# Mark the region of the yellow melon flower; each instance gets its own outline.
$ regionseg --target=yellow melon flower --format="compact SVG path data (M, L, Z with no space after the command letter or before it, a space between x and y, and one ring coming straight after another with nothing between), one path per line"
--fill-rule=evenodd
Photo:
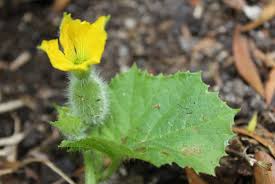
M48 56L53 67L60 70L65 71L87 71L90 65L101 63L100 62L104 49L107 37L107 34L105 30L105 23L109 20L109 16L102 16L97 19L94 23L90 23L85 21L81 21L78 19L72 19L70 14L65 13L62 20L60 28L60 35L59 40L55 39L47 41L43 41L39 48L46 52Z

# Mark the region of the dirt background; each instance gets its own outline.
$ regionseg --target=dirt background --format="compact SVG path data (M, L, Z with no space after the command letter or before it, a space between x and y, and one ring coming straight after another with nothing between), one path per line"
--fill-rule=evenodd
M102 77L108 81L118 72L127 70L134 63L154 74L163 73L167 74L182 70L198 71L202 69L204 82L210 85L210 90L219 90L221 98L234 108L241 108L240 112L236 117L235 125L240 126L246 125L254 112L258 112L259 126L263 129L275 133L274 106L267 105L262 97L241 78L234 64L232 52L232 35L236 25L251 22L244 13L230 7L222 1L216 0L203 0L202 12L196 16L196 1L182 0L105 0L97 1L79 0L71 1L65 6L53 7L53 1L47 0L16 0L10 1L0 0L0 103L14 102L21 102L16 108L0 113L0 139L13 135L15 128L21 126L19 132L23 132L24 137L16 146L13 158L7 158L9 154L0 156L0 170L8 167L15 168L21 161L34 155L48 158L65 173L78 183L82 183L83 171L82 158L76 153L69 153L57 147L63 137L47 123L57 119L54 104L64 104L66 100L65 91L67 83L67 77L65 73L52 68L46 55L35 48L42 40L58 37L58 28L62 15L62 11L71 12L73 17L92 21L100 15L112 15L107 28L109 37L102 62L99 66ZM181 184L188 183L187 177L184 170L175 165L158 168L141 161L133 160L124 163L116 174L110 179L109 183L142 184ZM229 151L229 155L221 159L221 166L216 168L216 177L203 174L201 176L207 183L244 184L253 183L254 179L253 168L244 158ZM54 172L43 164L39 163L30 163L0 178L3 184L34 184L66 183ZM272 51L275 47L275 20L272 19L259 28L245 34L256 43L257 47L265 51ZM256 150L269 151L252 139L243 136L234 138L229 148L238 152L246 147L248 154L254 154ZM257 65L263 80L267 79L269 69L262 67L258 61ZM247 4L262 6L264 1L248 0ZM261 36L261 30L268 32L268 36ZM26 59L20 64L18 60L20 56ZM12 166L6 164L9 159L13 161Z

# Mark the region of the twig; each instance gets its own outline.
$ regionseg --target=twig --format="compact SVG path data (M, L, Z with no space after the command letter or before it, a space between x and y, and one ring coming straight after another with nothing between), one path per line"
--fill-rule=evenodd
M8 147L4 147L3 149L0 149L0 156L2 157L6 157L11 154L12 151L10 146L6 146Z
M78 177L84 173L84 166L79 167L81 168L75 169L77 170L73 172L71 176L72 177ZM65 179L61 178L59 179L53 183L51 184L60 184L64 182L64 180Z
M256 164L257 160L253 158L250 157L250 155L246 154L247 148L245 148L243 152L238 152L238 151L227 148L226 147L226 152L229 153L233 154L242 158L246 160L250 165L250 166L254 166Z
M20 133L20 121L18 117L16 114L12 114L12 116L14 120L14 132L12 136L4 138L0 138L0 146L4 146L2 147L4 148L0 149L0 156L5 157L7 161L12 162L14 163L17 159L17 145L22 141L26 134L25 133Z
M33 110L34 109L36 108L36 104L34 100L35 99L29 96L21 96L21 97L15 100L7 101L9 102L0 103L0 114L1 114L15 110L25 106Z
M20 133L21 129L21 123L19 118L15 112L14 114L13 112L12 117L14 120L14 131L13 135L16 135ZM7 155L7 160L10 161L16 161L17 159L17 148L19 141L18 143L13 145L9 146L11 153L12 154ZM25 135L23 135L23 138L21 139L23 139Z
M30 60L31 56L30 52L26 51L22 52L10 65L9 68L11 71L15 71L19 68L25 64Z
M16 99L18 100L12 100L8 102L2 103L0 105L0 114L1 114L11 111L15 110L24 106L25 106L24 100L20 99Z
M12 173L13 171L13 169L1 169L0 172L0 176L6 175Z
M226 148L226 152L229 153L233 154L242 158L246 160L250 165L250 166L254 167L252 166L256 165L263 168L267 170L270 170L272 165L271 163L263 161L258 161L257 159L253 158L252 159L253 155L250 155L246 153L247 149L246 147L243 152L239 152L228 148Z
M24 137L25 134L23 133L18 133L16 134L15 134L9 137L3 138L0 139L0 146L6 146L18 144Z
M48 156L38 151L35 150L29 153L29 154L37 159L41 162L48 166L50 168L59 175L66 181L70 184L74 184L74 182L62 171L50 161L47 157Z
M46 165L54 171L59 175L66 181L70 184L74 184L76 183L72 180L61 170L51 162L48 160L43 162L45 163L44 164Z
M66 181L70 184L77 184L71 179L62 171L55 165L49 160L47 159L34 158L30 158L22 161L17 167L9 169L0 170L0 176L6 175L12 173L21 168L27 165L32 163L39 162L43 164L44 164L51 169L60 176Z

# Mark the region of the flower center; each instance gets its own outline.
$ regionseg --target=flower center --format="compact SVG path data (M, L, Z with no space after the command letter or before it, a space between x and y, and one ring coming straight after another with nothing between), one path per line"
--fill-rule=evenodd
M81 64L85 62L86 60L87 62L87 57L80 55L81 56L77 55L76 56L73 62L75 64Z
M75 64L80 64L84 62L84 60L77 58L72 62Z

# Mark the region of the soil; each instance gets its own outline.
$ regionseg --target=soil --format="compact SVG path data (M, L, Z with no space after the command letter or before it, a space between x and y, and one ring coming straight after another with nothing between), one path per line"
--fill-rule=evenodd
M107 28L109 35L107 45L102 62L98 67L103 78L108 81L119 72L127 70L134 63L154 74L162 73L169 74L180 70L203 71L203 81L210 85L210 90L219 90L221 98L234 108L241 108L240 112L235 119L235 124L239 126L246 125L254 112L258 112L263 127L271 132L275 132L274 112L265 103L264 99L253 90L239 75L233 63L232 48L232 34L236 25L246 23L250 21L243 13L232 9L219 0L205 0L202 15L196 18L194 14L194 7L189 1L173 0L118 0L104 0L98 1L76 0L70 2L64 11L72 13L73 17L93 21L96 17L108 14L112 16ZM49 0L16 0L10 1L0 0L0 103L18 99L23 99L27 106L0 114L0 137L12 136L14 128L14 116L19 118L22 131L26 132L26 136L20 143L18 147L18 160L23 160L33 149L38 149L63 171L74 179L77 183L81 183L83 175L82 158L76 153L69 153L57 147L63 137L47 122L56 120L56 112L53 104L64 104L66 100L65 91L67 83L67 77L65 73L52 68L46 55L35 48L44 39L57 38L59 23L62 17L62 12L53 12L52 7L53 2ZM110 179L109 183L142 184L181 184L188 183L184 170L174 165L157 168L147 163L137 160L132 160L124 163L116 174ZM222 166L216 167L216 177L204 174L200 174L202 178L209 183L240 184L248 184L253 183L253 169L244 159L230 153L219 161ZM57 182L62 183L59 176L44 165L39 163L33 163L1 178L3 184L23 184L40 183L45 184ZM270 32L270 37L260 37L256 31L250 31L247 35L256 42L258 47L266 51L275 49L275 42L271 39L275 34L275 19L264 24L264 28ZM238 150L240 146L248 148L248 153L254 154L260 146L248 138L236 136L231 142L229 149ZM10 70L7 66L14 62L17 57L24 52L30 53L30 60L15 70ZM209 40L206 45L198 46L204 38ZM267 78L266 71L262 68L260 71L263 78ZM251 4L259 4L259 1L247 1Z

